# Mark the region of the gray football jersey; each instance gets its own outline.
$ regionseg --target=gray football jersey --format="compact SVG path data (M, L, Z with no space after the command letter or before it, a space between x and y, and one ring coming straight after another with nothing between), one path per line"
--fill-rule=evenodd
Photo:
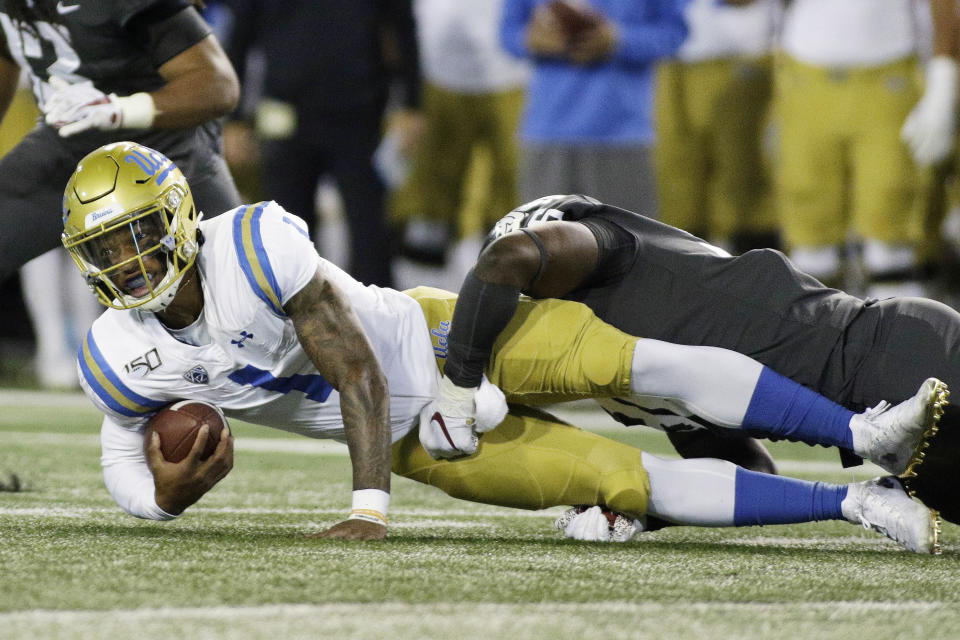
M489 240L514 230L558 220L582 222L593 230L601 245L601 255L608 254L588 284L564 296L589 305L599 317L629 334L682 344L716 346L746 354L786 376L832 397L841 397L845 382L858 363L846 352L845 333L868 305L862 300L826 286L796 269L781 252L767 249L755 250L736 257L684 231L638 214L599 202L584 195L548 196L521 206L496 223Z
M170 2L154 0L120 0L92 2L73 0L36 0L48 4L52 20L38 20L23 24L9 15L10 0L0 0L0 21L9 51L15 62L29 73L32 88L41 109L53 91L48 82L51 76L58 76L73 84L89 82L105 93L129 94L141 91L154 91L165 84L157 69L163 63L209 34L209 28L197 28L197 22L181 36L168 35L157 42L151 42L148 32L138 33L130 29L132 18L161 4L171 6Z

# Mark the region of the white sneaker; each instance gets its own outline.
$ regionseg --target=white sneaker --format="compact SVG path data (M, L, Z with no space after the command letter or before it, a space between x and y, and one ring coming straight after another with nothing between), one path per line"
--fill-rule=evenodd
M939 554L940 519L937 513L910 497L897 479L890 475L868 481L848 485L848 495L841 504L843 516L851 522L861 524L867 529L872 529L894 540L910 551L925 554Z
M853 428L855 453L869 459L891 474L900 475L910 466L924 436L929 437L935 434L949 395L948 385L935 378L928 378L914 396L895 406L884 401L853 418L859 421L859 428Z
M611 542L626 542L630 540L638 533L644 531L644 524L642 520L634 520L622 514L597 506L590 507L584 506L578 506L567 509L555 522L555 527L563 532L567 537L579 540Z

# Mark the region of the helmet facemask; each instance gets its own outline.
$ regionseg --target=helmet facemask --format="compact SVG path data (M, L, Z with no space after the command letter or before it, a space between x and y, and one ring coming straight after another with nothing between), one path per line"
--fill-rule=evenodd
M163 310L175 297L184 274L196 253L196 242L191 240L177 242L176 228L171 228L174 211L183 197L174 187L163 198L175 206L169 208L164 204L135 211L125 217L104 224L101 229L92 231L66 245L82 270L87 281L103 304L116 308L126 309L135 308L154 312Z

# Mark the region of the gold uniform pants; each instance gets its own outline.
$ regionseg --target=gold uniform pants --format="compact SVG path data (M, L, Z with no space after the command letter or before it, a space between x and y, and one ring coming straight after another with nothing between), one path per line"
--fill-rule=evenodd
M453 461L434 460L422 449L416 429L393 446L393 472L436 487L456 498L524 509L540 509L558 505L599 504L634 517L644 515L649 497L649 480L641 462L641 450L575 428L543 412L525 406L511 405L510 414L496 429L481 436L477 454ZM551 402L588 397L628 395L632 354L636 339L600 321L586 305L560 300L523 300L515 316L496 343L486 375L503 390L509 402ZM446 336L457 296L437 289L421 287L407 292L422 305L434 342L435 353L440 367L446 359Z
M785 239L789 246L821 246L842 244L850 225L863 238L898 244L920 240L922 222L920 191L924 175L915 168L906 145L899 138L901 127L919 97L919 69L914 58L875 67L839 70L810 66L784 56L777 63L775 111L780 127L779 155L776 165L778 196Z
M661 220L707 239L730 240L736 233L776 231L777 224L767 166L762 154L762 142L772 90L772 64L769 58L754 59L723 59L689 63L669 61L658 64L655 98L656 145L654 151Z
M426 82L424 89L423 108L427 121L427 128L414 156L410 180L394 197L393 204L400 218L405 219L415 216L456 224L459 220L464 235L484 232L505 213L518 205L517 182L518 153L516 137L525 93L523 88L476 94L455 93Z

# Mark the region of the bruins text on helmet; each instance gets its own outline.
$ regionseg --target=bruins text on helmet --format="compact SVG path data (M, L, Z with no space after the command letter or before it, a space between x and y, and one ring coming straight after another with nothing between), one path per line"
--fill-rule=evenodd
M155 312L165 309L174 298L186 272L194 262L198 247L198 223L201 215L196 212L190 188L180 170L164 155L150 148L131 142L118 142L101 147L83 158L68 182L63 199L64 228L62 241L102 304L117 309L139 309Z

